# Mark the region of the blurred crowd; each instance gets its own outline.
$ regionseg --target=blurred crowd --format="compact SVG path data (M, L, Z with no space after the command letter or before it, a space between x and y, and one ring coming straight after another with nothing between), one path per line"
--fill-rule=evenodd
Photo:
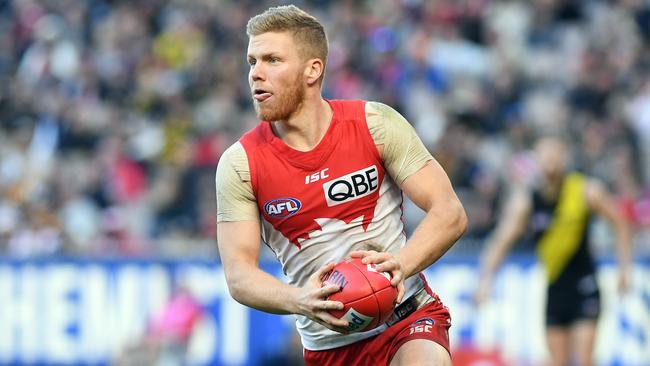
M221 152L256 123L247 82L245 25L249 17L281 2L218 0L16 0L0 2L0 254L18 258L58 254L94 256L216 255L214 174ZM529 149L537 134L549 132L564 134L574 145L573 167L605 181L640 237L650 226L650 0L571 1L407 0L351 1L304 0L294 3L315 14L325 24L331 46L324 88L325 97L377 100L393 106L413 124L427 146L447 171L470 217L470 227L463 241L480 243L492 228L509 181L535 178L535 168Z

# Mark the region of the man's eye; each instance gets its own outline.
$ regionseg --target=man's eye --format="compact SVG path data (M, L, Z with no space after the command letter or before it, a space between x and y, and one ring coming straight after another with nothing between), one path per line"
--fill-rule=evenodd
M279 62L279 59L277 58L270 58L269 62L271 63L275 63Z
M252 59L248 61L249 65L252 66L256 64L256 61Z

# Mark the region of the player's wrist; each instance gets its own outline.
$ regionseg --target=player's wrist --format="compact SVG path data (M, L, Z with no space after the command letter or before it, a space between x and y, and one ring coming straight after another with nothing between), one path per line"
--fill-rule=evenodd
M490 286L493 280L493 278L492 273L488 272L482 272L484 273L480 273L479 280L478 282L479 286L487 287Z
M405 280L413 275L412 270L413 269L407 266L408 264L406 260L402 257L401 252L397 252L399 253L394 254L393 258L397 263L403 276L403 280Z
M285 297L286 301L283 301L286 307L286 311L291 314L306 315L303 306L301 306L301 289L297 287L290 286L287 292Z

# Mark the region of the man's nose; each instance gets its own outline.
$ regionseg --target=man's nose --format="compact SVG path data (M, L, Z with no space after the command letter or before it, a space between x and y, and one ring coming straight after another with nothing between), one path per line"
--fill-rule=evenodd
M250 72L250 79L253 81L257 81L264 80L265 76L264 72L262 65L261 66L259 63L252 66Z

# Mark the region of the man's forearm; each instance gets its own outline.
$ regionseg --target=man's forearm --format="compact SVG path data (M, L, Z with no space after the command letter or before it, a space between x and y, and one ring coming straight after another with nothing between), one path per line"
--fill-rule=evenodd
M494 237L487 241L485 245L487 249L480 260L479 274L480 278L479 277L480 282L487 285L491 284L493 277L498 267L499 268L512 244L513 239L504 238L502 233L497 233Z
M402 267L402 271L407 278L422 271L434 263L447 252L465 231L467 224L467 218L464 210L461 204L454 200L444 205L433 205L425 217L418 226L410 239L404 247L395 256Z
M298 289L283 282L258 268L251 267L249 268L239 268L236 275L228 278L228 286L232 297L237 301L242 304L265 312L277 314L293 314L298 312L294 299L295 300Z
M631 227L624 217L619 217L615 224L615 228L617 236L617 240L616 245L618 261L620 267L624 270L629 270L632 262L632 236Z

